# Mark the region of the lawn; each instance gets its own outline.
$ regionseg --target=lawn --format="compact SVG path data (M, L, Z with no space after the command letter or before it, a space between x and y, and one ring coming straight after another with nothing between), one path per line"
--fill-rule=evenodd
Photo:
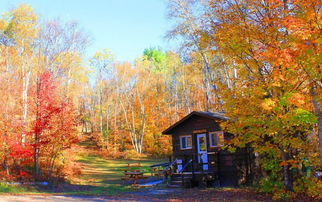
M116 160L104 158L91 149L81 146L79 149L79 154L76 160L81 164L82 174L72 179L70 183L59 184L56 186L46 186L42 187L28 186L17 186L0 184L0 194L4 194L3 199L10 201L32 201L40 198L45 201L56 200L78 201L80 199L85 201L110 200L126 200L163 201L251 201L270 201L270 197L256 193L251 189L226 188L216 189L212 188L208 189L201 189L197 188L191 189L169 189L162 186L155 188L149 188L137 191L128 185L123 185L120 179L123 175L122 169L126 168L128 163L135 163L140 162L147 173L145 175L150 176L149 169L150 165L166 161L163 159L151 159L129 160ZM14 196L6 195L13 192Z
M104 158L96 153L95 151L80 145L79 150L79 154L76 159L81 165L82 174L70 180L70 183L65 183L52 186L28 186L0 184L0 193L38 193L42 194L47 193L70 194L85 195L112 195L132 190L131 186L122 184L121 178L123 175L122 169L126 168L128 163L136 163L140 162L144 171L146 176L150 176L149 166L157 163L167 161L163 159L153 159L145 158L138 160L123 160L125 159L117 160Z
M140 162L142 166L141 170L142 169L146 176L150 176L150 170L149 166L158 163L167 161L163 159L155 159L143 158L139 160L127 160L121 159L117 160L113 159L106 159L92 152L90 152L79 156L78 160L82 165L82 174L77 178L73 179L73 183L81 185L93 186L95 188L92 190L82 192L85 194L106 194L106 192L109 194L113 194L125 191L129 191L131 189L129 186L123 185L121 179L124 175L123 173L123 169L127 168L128 163L136 163Z

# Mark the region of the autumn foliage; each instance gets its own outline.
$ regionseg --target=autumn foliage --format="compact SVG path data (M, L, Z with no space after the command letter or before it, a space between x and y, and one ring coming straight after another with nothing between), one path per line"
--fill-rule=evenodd
M170 4L172 9L180 12L169 15L178 21L178 26L169 34L183 36L186 40L203 59L205 68L213 71L213 80L212 85L216 87L213 93L219 95L223 108L230 120L224 127L236 136L230 143L230 149L234 150L238 147L252 146L257 156L258 182L262 191L274 193L274 198L294 197L298 194L307 194L314 197L321 197L322 190L321 181L317 180L314 173L321 168L322 154L321 79L321 1L274 0L262 1L252 0L230 1L213 0L205 1L183 1L171 0Z
M133 62L116 62L113 54L107 49L98 51L85 63L83 52L89 41L75 23L61 23L57 21L40 22L30 6L21 5L9 12L0 19L0 93L0 153L1 175L5 179L44 179L63 178L67 175L72 175L73 155L66 156L80 137L86 137L102 155L108 158L130 158L146 156L162 156L171 155L171 139L160 132L193 110L224 112L231 120L221 126L236 136L225 145L231 152L237 148L251 146L256 157L256 170L253 181L261 191L272 193L276 199L306 195L321 199L322 183L314 174L321 169L322 151L321 78L321 2L316 0L238 0L234 1L216 0L168 0L169 18L175 22L174 28L168 32L167 37L181 40L180 51L164 51L158 48L148 48Z
M65 97L59 98L53 77L50 72L44 72L39 77L36 84L37 85L36 89L35 102L36 104L35 109L36 119L31 122L31 129L27 134L35 141L31 144L33 148L34 174L39 178L39 167L45 167L47 178L51 176L57 170L60 172L61 167L55 168L55 162L61 158L64 158L63 151L70 148L72 144L78 143L77 131L76 129L78 122L78 117L72 103ZM59 175L59 172L54 174Z
M15 179L22 180L41 180L64 179L65 175L62 171L66 165L65 160L66 150L78 141L78 133L77 128L79 121L79 114L74 105L75 99L71 98L69 93L74 83L71 78L73 72L65 61L65 57L70 56L57 44L53 44L47 37L49 32L59 29L59 25L52 22L42 26L37 20L37 16L29 6L22 5L12 10L0 20L1 40L0 46L1 62L0 67L1 91L1 98L0 143L1 180ZM59 37L68 37L67 33ZM57 59L58 54L61 60Z

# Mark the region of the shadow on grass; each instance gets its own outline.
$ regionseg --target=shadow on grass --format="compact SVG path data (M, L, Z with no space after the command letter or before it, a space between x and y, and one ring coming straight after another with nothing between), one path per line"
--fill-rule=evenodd
M140 169L144 172L146 176L150 176L150 165L165 161L162 159L152 159L130 160L119 159L115 160L111 159L106 159L96 154L90 153L82 155L78 158L78 162L82 163L82 174L78 179L81 184L94 185L105 186L114 185L118 185L122 184L121 179L124 175L123 170L127 168L127 163L136 163L140 162L142 166Z
M0 183L0 194L3 193L19 193L24 192L31 191L33 190L29 187L31 186L24 186L18 185L20 186L15 185L11 185L5 184Z
M17 193L21 194L28 193L42 194L46 193L55 194L95 195L112 195L132 190L128 183L123 184L121 179L124 175L123 169L127 168L127 164L140 162L142 166L140 169L142 169L146 176L150 176L150 170L149 166L157 163L164 162L164 160L156 159L150 159L146 158L139 160L129 160L119 159L115 160L111 159L107 159L89 150L83 149L85 150L80 150L76 160L80 163L81 169L81 174L78 176L71 179L70 183L60 183L56 185L40 186L42 185L21 185L17 186L13 185L0 184L0 193ZM90 141L82 144L83 148L90 146Z
M47 187L41 186L34 186L34 189L38 191L35 192L40 193L62 194L73 195L113 195L130 190L130 187L126 186L111 185L107 186L100 186L86 185L82 185L63 183L65 184L60 184L53 186L45 186Z
M54 185L42 186L44 185L16 185L0 184L0 194L6 194L10 193L17 194L65 194L70 195L68 194L75 195L114 195L123 192L132 190L129 186L121 186L115 182L105 186L82 185L77 184L61 183Z

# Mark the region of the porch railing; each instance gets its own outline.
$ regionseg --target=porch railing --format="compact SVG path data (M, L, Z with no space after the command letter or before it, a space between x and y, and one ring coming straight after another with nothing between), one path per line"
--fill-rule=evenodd
M200 154L192 154L186 155L188 154L182 154L184 155L176 156L177 159L182 159L185 166L179 171L189 171L193 173L199 171L204 172L203 165L204 165L203 158L201 158ZM207 155L217 154L217 152L208 152ZM198 158L200 158L200 162L198 164ZM191 163L188 163L189 162Z
M179 172L179 173L183 173L184 169L191 163L194 161L191 159L187 162L186 163Z

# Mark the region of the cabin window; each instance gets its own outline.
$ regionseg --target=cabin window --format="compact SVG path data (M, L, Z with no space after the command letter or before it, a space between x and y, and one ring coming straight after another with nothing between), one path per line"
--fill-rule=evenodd
M183 149L191 149L192 147L192 140L191 135L186 135L188 136L180 136L180 148Z
M213 132L209 134L210 142L210 146L213 147L217 147L224 146L224 135L223 131L216 131L218 132Z

